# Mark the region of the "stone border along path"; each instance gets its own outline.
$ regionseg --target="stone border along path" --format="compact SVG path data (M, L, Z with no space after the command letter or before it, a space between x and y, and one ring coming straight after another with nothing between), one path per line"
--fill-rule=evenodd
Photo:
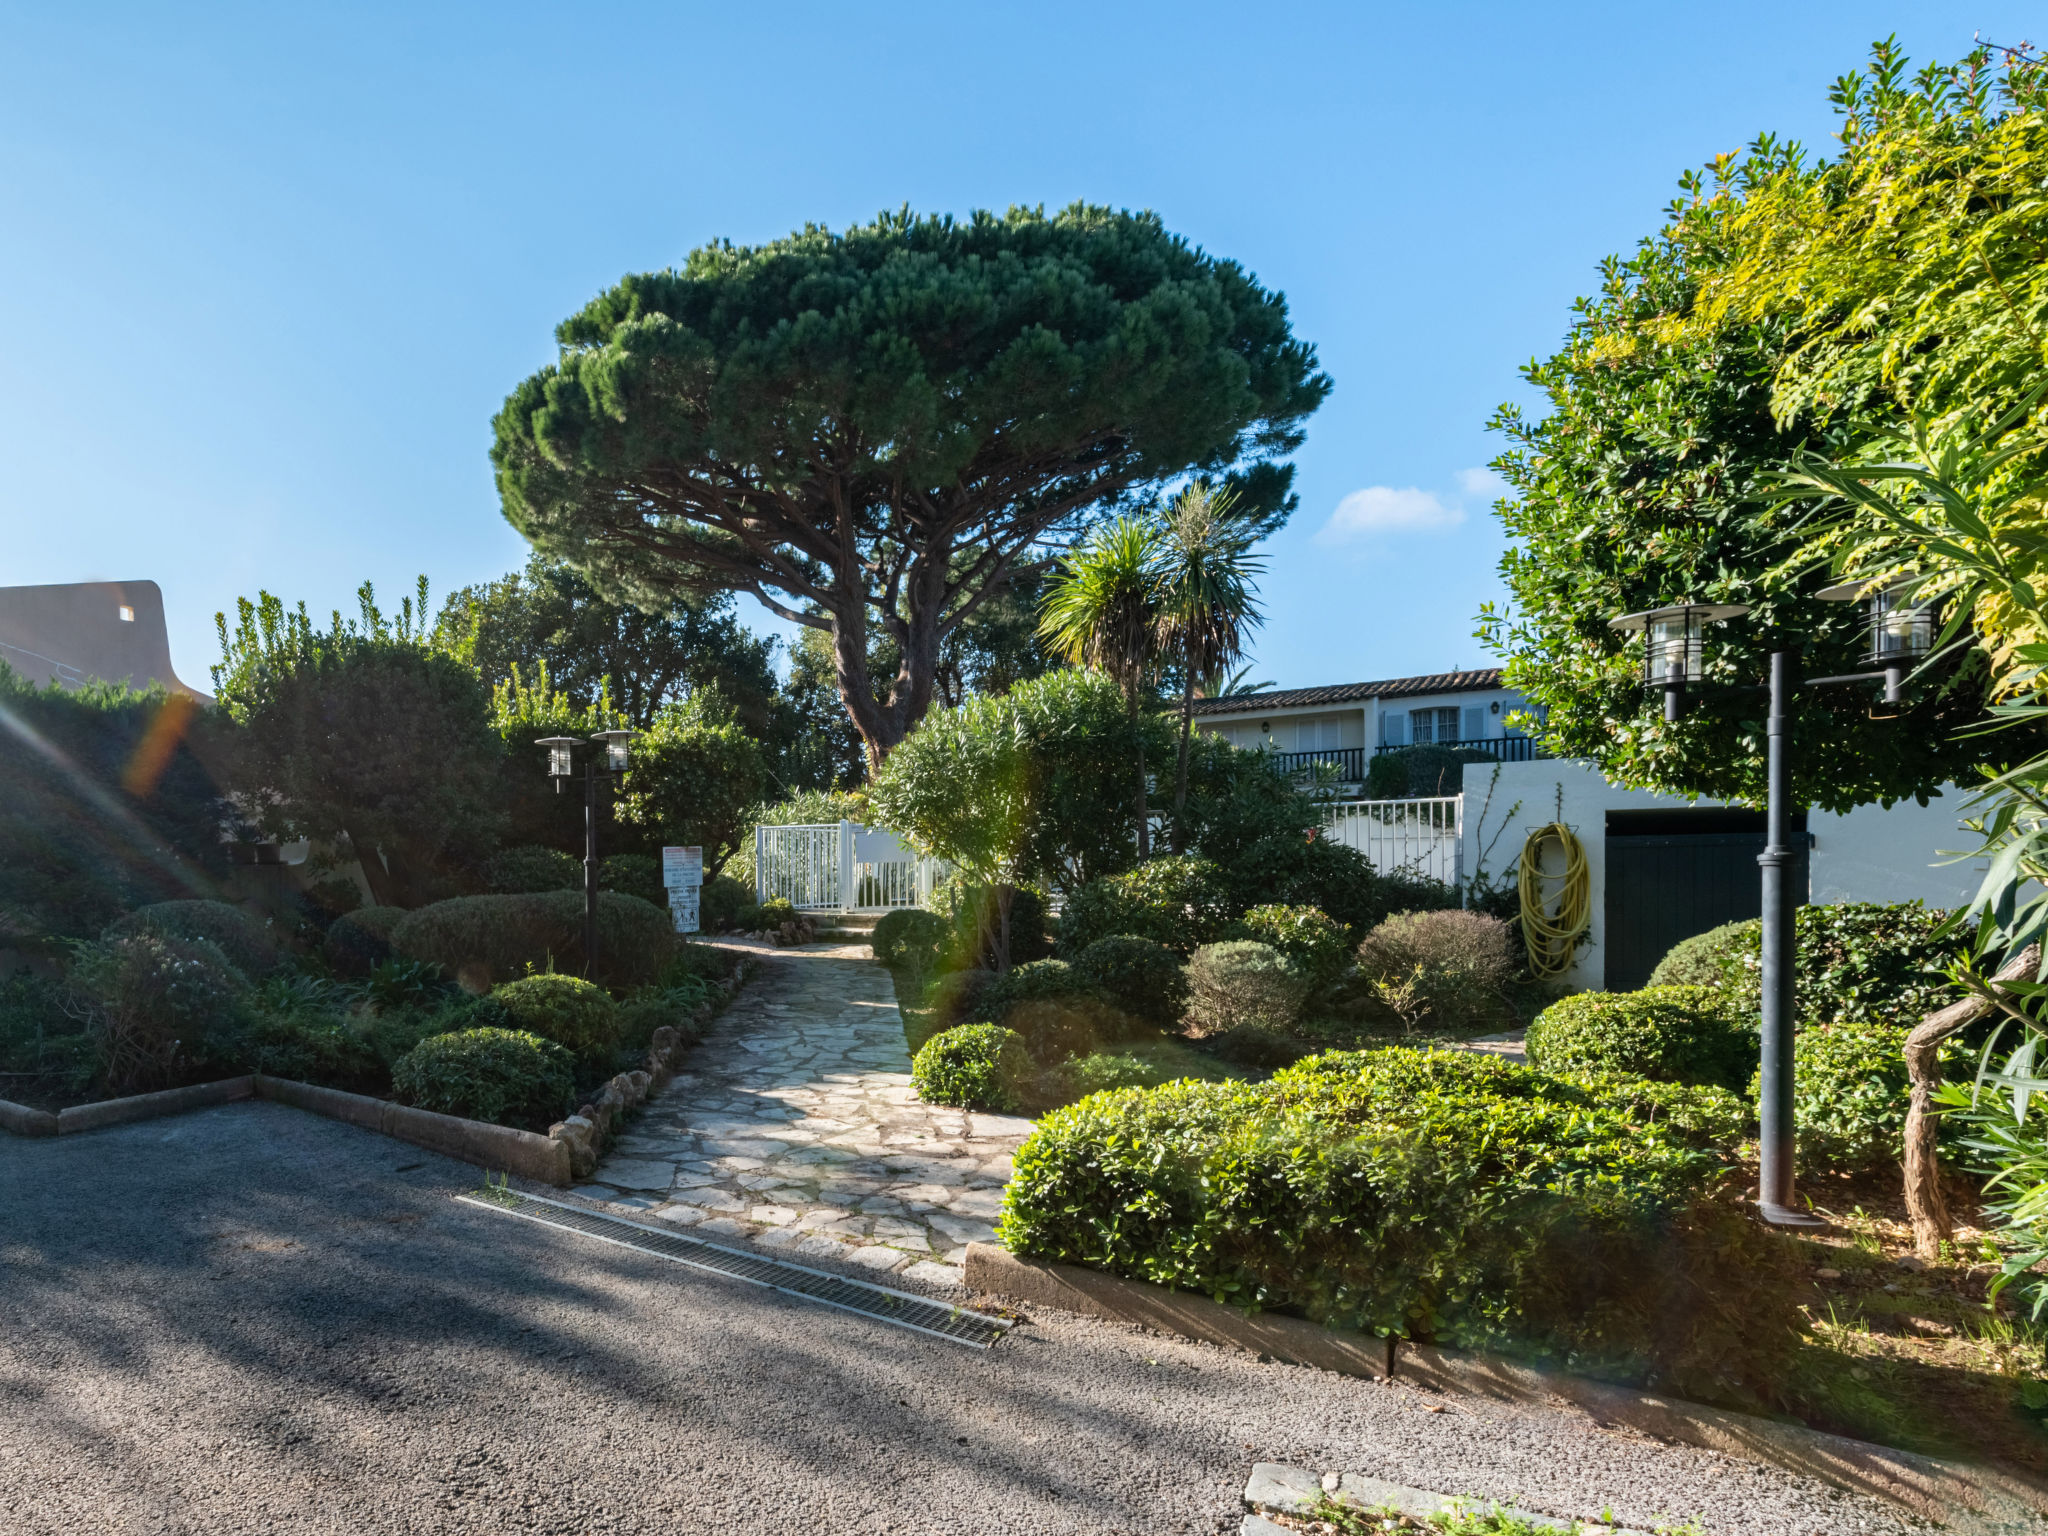
M663 1090L574 1193L711 1234L740 1238L795 1261L824 1259L906 1276L930 1286L964 1290L962 1266L969 1241L990 1241L1013 1151L1032 1128L1029 1120L922 1104L912 1090L909 1055L890 976L860 943L779 950L744 946L761 956L762 974L743 990Z

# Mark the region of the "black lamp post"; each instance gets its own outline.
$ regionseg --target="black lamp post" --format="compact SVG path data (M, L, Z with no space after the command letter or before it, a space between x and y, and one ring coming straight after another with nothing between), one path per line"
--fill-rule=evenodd
M538 739L535 744L548 749L548 772L559 795L566 781L575 777L575 748L589 746L599 749L586 759L582 776L585 790L584 927L585 976L596 977L598 940L597 909L599 858L597 848L597 785L600 777L609 780L623 773L628 765L628 743L637 734L628 730L595 731L589 740L567 736Z
M1768 1223L1793 1227L1820 1227L1827 1223L1793 1204L1795 1135L1793 1119L1796 942L1793 916L1806 890L1806 843L1791 834L1795 817L1790 780L1790 705L1794 689L1848 683L1883 683L1886 704L1900 703L1906 669L1931 649L1932 614L1925 606L1913 603L1908 584L1869 593L1871 646L1863 661L1883 670L1808 679L1795 678L1796 651L1776 650L1769 657L1766 798L1767 844L1760 855L1762 954L1759 1208ZM1702 682L1703 627L1748 614L1748 606L1686 603L1611 619L1614 628L1644 633L1643 686L1663 692L1666 720L1682 718L1688 686ZM1866 596L1867 583L1851 581L1817 594L1830 601L1853 601Z

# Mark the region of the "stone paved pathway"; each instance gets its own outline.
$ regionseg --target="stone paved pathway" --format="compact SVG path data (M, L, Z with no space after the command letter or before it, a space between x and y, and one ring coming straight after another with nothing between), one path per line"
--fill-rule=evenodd
M711 1234L742 1238L795 1259L829 1259L958 1289L967 1242L991 1240L1013 1150L1032 1127L1028 1120L924 1105L911 1088L910 1061L890 978L861 944L762 952L764 971L739 996L673 1079L576 1192Z

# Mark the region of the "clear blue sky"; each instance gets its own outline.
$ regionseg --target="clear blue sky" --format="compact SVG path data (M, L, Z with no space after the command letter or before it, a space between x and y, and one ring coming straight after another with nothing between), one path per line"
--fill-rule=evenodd
M215 611L261 586L325 612L369 577L393 600L423 571L439 592L516 567L524 547L500 516L486 458L491 416L513 383L551 357L553 325L623 273L666 266L711 237L761 242L813 220L841 227L901 204L932 211L1086 200L1143 209L1281 290L1337 385L1299 457L1302 510L1273 544L1257 675L1297 686L1480 664L1471 615L1497 591L1498 534L1480 467L1499 450L1483 424L1530 356L1553 350L1600 257L1651 231L1680 171L1768 129L1823 145L1833 128L1825 88L1894 29L1917 62L2025 33L2015 4L1422 5L956 4L229 7L0 6L0 423L0 584L151 577L164 586L179 672L204 687Z

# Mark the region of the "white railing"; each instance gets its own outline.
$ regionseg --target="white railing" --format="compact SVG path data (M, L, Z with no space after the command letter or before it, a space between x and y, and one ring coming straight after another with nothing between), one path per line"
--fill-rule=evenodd
M948 868L942 861L918 854L891 831L843 821L836 824L793 826L757 826L755 836L755 886L757 903L781 896L799 910L860 912L929 905L934 885Z
M1457 886L1462 884L1462 796L1341 802L1328 805L1325 820L1332 838L1363 853L1376 870L1386 873L1405 871Z

